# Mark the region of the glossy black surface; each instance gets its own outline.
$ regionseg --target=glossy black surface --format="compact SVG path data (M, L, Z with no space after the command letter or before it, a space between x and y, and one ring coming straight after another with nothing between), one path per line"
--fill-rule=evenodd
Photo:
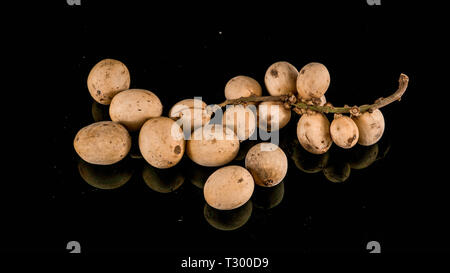
M271 9L266 4L244 10L232 4L202 9L181 7L129 6L129 10L122 4L107 7L83 2L80 7L61 5L47 29L42 29L48 47L44 52L52 57L49 66L55 75L43 99L46 111L44 125L33 124L45 144L37 144L41 156L21 167L21 180L32 181L32 187L22 189L21 198L7 216L12 224L7 227L5 245L7 249L66 252L66 243L74 239L81 243L83 252L120 252L127 251L195 253L234 253L275 255L278 250L290 253L341 252L367 253L366 244L371 240L379 241L383 252L443 250L445 224L444 193L440 188L445 179L437 178L444 163L428 153L439 139L431 140L425 130L433 130L435 124L416 112L427 86L421 79L418 63L423 60L417 41L429 35L421 29L412 10L400 18L396 16L399 9L383 2L381 7L370 7L363 1L353 6L341 4L291 7L279 5ZM247 215L218 216L206 209L200 185L191 182L203 170L186 158L172 171L162 175L163 179L174 181L173 192L161 193L148 186L142 178L142 172L147 166L143 159L129 158L117 173L130 180L117 189L101 190L87 183L80 174L79 167L105 178L110 173L81 163L71 144L77 131L103 115L92 114L93 101L87 91L86 80L91 67L103 58L115 58L125 63L131 72L131 87L148 89L159 96L164 106L164 115L179 100L200 96L209 104L223 102L223 87L231 77L242 74L254 77L262 86L265 71L272 62L285 60L299 68L310 61L323 62L331 73L331 84L325 96L335 105L369 103L382 96L389 96L397 87L398 76L402 72L411 77L411 84L402 100L382 109L386 122L385 134L378 145L378 159L365 169L351 169L350 174L343 183L331 183L322 172L308 173L297 168L303 163L292 160L292 151L285 150L289 158L289 171L283 182L283 192L254 192L249 220L236 219ZM335 172L349 172L343 161L355 160L350 151L344 151L334 145L330 151L330 162L336 163ZM206 213L210 219L232 219L246 222L243 226L231 231L216 230L205 218ZM281 131L282 142L295 141L295 126L299 116L293 114L289 126Z

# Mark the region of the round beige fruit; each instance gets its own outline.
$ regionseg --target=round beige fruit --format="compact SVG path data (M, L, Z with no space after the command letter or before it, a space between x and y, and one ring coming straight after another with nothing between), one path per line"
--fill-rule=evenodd
M267 90L271 96L277 96L293 94L297 94L296 83L298 75L298 70L291 64L287 62L281 61L273 64L267 69L264 80L265 84Z
M126 156L130 150L131 146L131 138L126 128L116 122L108 121L101 121L89 125L81 129L76 135L74 141L74 146L75 150L80 157L88 163L100 165L110 165L118 162Z
M118 93L125 90L129 89L130 85L130 74L127 67L121 62L117 60L111 59L104 59L96 64L91 70L88 76L87 83L89 91L94 100L101 104L108 105L110 104L113 97Z
M371 113L368 110L357 117L353 117L353 120L357 126L359 130L359 138L358 143L365 146L369 146L374 144L378 142L381 138L384 132L385 124L384 118L382 113L378 108Z
M238 153L239 149L239 139L232 130L220 124L209 124L195 130L187 142L186 153L190 159L199 165L209 167L213 167L222 166L228 163L234 159Z
M278 128L278 130L286 126L290 120L291 116L291 110L285 108L282 102L272 101L267 101L265 102L261 102L258 106L259 128L266 131L274 131L274 128Z
M242 141L246 140L255 132L256 126L256 107L254 112L249 108L253 106L233 105L227 107L222 120L223 125L233 130L241 142Z
M340 147L346 149L352 148L357 144L359 137L359 132L358 128L355 123L350 117L342 115L335 115L334 119L331 124L330 129L330 134L334 143Z
M139 148L141 153L144 158L151 166L162 169L173 167L182 159L185 149L185 142L181 128L176 122L169 118L165 117L155 117L157 118L152 118L145 122L140 131L139 136Z
M313 62L304 66L299 72L296 84L298 93L299 96L304 99L320 98L324 95L328 88L330 83L330 75L327 69L322 63Z
M322 113L316 112L311 113L307 113L301 116L297 125L297 136L300 143L305 150L314 154L323 154L328 151L332 144L332 141L330 133L330 124L326 116Z
M185 99L175 104L170 110L168 116L179 123L183 130L186 130L185 126L188 126L192 132L196 129L207 124L210 120L211 115L206 111L207 104L199 99Z
M235 209L245 204L250 198L254 189L254 181L251 174L244 167L233 165L229 166L223 167L213 172L207 180L204 186L204 197L206 201L210 206L219 210L230 210Z
M157 117L161 116L163 109L160 99L152 92L144 89L130 89L119 93L112 99L109 109L111 120L122 124L130 131L138 131L147 120L153 117Z
M253 177L256 184L260 186L268 187L272 187L278 184L283 180L287 173L288 163L287 158L283 150L276 145L267 142L257 144L250 149L247 154L245 160L245 167L249 170Z
M242 98L240 97L261 96L262 94L262 89L259 83L254 79L250 77L240 75L242 76L237 76L228 81L225 87L225 96L227 100Z

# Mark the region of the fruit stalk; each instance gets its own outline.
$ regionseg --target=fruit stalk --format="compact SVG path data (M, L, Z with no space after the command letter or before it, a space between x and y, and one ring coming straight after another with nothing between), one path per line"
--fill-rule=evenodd
M236 99L227 100L219 104L220 108L231 104L245 104L249 102L279 101L283 102L293 108L296 113L301 109L307 110L311 110L324 113L336 113L340 114L345 113L349 113L353 115L358 115L363 112L370 111L381 108L395 101L399 101L408 87L409 77L401 72L399 79L399 85L397 90L389 96L385 98L379 98L372 104L366 104L359 106L352 106L336 107L329 105L320 106L316 105L311 105L303 102L299 102L294 96L283 95L279 96L257 96L243 97Z

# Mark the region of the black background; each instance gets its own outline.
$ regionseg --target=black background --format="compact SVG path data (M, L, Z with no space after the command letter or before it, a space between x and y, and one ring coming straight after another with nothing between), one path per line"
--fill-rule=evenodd
M39 14L38 19L29 25L33 33L26 41L34 43L40 65L26 66L44 77L21 81L35 87L28 101L32 110L27 117L30 123L26 134L12 133L12 137L27 144L16 147L10 170L19 174L9 183L20 191L13 194L3 193L5 222L1 249L5 251L44 251L66 253L67 241L80 241L83 253L104 252L151 252L156 263L163 256L177 267L181 257L192 256L206 257L214 255L269 256L279 263L288 262L291 256L300 253L346 252L367 253L366 244L372 240L380 241L383 252L447 251L445 176L445 161L436 157L442 154L445 159L446 125L440 122L438 113L423 110L428 103L439 103L444 99L434 84L436 79L425 78L435 71L436 51L441 47L439 30L424 15L433 15L440 7L412 7L410 3L393 4L382 1L382 6L370 6L364 1L305 4L273 1L248 4L229 2L216 2L208 4L170 2L163 6L140 4L82 1L80 6L69 6L63 1ZM283 202L271 210L254 209L249 222L237 231L225 232L214 229L203 218L204 199L201 192L188 181L176 192L164 195L151 191L140 178L141 163L137 164L133 178L125 186L113 191L96 190L81 179L77 169L78 159L72 145L73 138L79 129L93 122L91 111L92 100L85 85L91 67L104 58L118 59L126 64L131 73L131 87L151 90L161 98L166 115L171 105L182 99L200 96L209 104L223 102L223 89L228 80L237 75L251 76L263 84L264 74L269 65L284 59L299 68L313 60L325 64L332 75L326 98L335 105L368 103L395 91L400 72L410 76L410 85L402 100L382 109L387 124L383 141L392 144L386 157L364 170L354 170L346 183L332 184L320 173L304 174L290 162ZM297 123L298 115L293 115L290 125Z

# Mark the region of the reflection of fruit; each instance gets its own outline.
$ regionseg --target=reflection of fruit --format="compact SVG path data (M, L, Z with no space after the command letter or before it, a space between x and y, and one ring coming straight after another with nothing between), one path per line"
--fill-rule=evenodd
M172 192L179 188L184 182L185 178L181 172L180 166L176 166L170 169L158 169L146 163L142 172L142 177L145 183L153 190L162 193L167 193Z
M298 142L298 140L296 140L298 144L292 148L292 153L291 158L294 162L297 168L306 173L316 173L322 170L327 164L329 158L329 154L328 150L325 154L318 155L310 153L303 148Z
M101 189L115 189L120 187L130 180L134 171L127 160L124 160L118 163L111 165L96 165L88 163L80 158L78 165L78 170L82 178L90 185L96 188Z
M366 168L372 164L377 158L378 153L379 151L378 144L374 144L370 146L364 146L358 145L352 149L349 158L349 163L352 169L362 169Z
M331 160L330 161L327 166L323 169L323 172L326 178L330 181L336 183L343 182L349 178L351 170L350 164L347 162L335 158Z
M284 183L283 181L277 185L273 187L268 188L268 187L255 186L254 194L253 195L253 199L255 207L266 209L270 209L273 208L279 204L280 204L284 196Z
M229 231L237 229L243 226L249 219L252 213L252 201L250 200L242 206L238 208L231 210L218 210L206 204L204 208L204 216L207 222L213 227L217 229L225 231Z
M189 166L188 171L187 177L193 185L200 189L203 189L206 182L208 178L213 172L217 170L217 168L211 167L205 167L197 165L193 166Z
M258 144L258 141L256 140L245 140L247 141L243 141L240 145L240 148L238 153L234 160L239 161L244 160L246 155L251 148L252 147L257 144Z
M92 116L95 122L103 121L107 121L111 120L109 114L109 106L105 105L103 105L95 101L93 101L92 106Z

